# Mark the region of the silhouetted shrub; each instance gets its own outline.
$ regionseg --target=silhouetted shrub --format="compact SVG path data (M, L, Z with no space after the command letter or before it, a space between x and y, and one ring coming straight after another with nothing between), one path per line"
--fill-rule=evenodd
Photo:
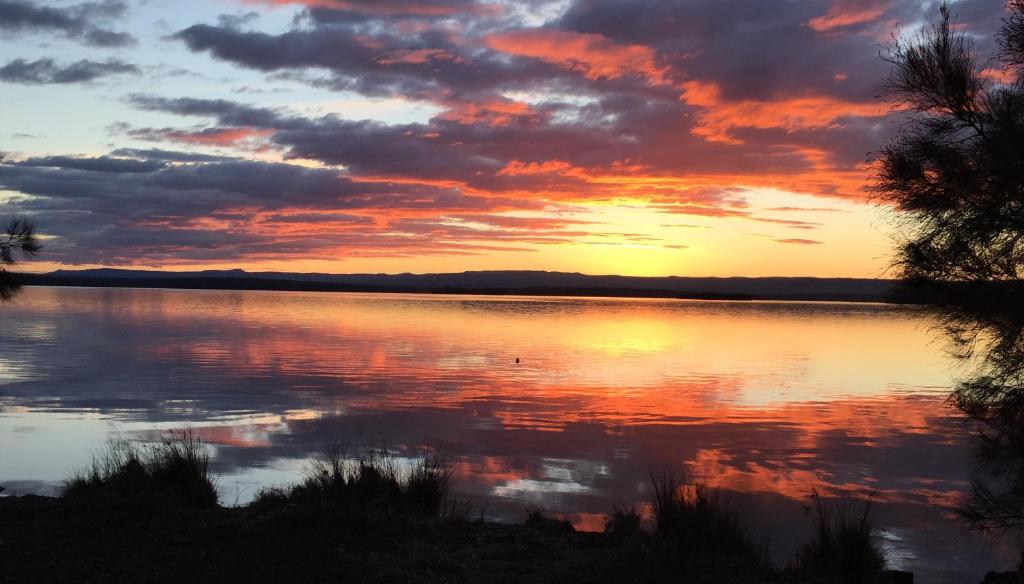
M116 503L120 500L132 499L138 502L166 503L187 508L204 508L216 506L218 498L210 470L210 457L197 434L189 429L171 432L160 444L140 446L121 440L112 442L106 450L94 456L90 466L75 474L65 482L64 496L71 502L105 502Z
M859 502L847 499L825 499L815 492L812 496L813 504L810 510L815 529L814 539L803 547L798 558L797 572L804 577L833 582L865 583L878 581L885 567L884 554L875 544L872 538L873 527L870 516L870 501Z
M694 579L711 582L760 581L771 576L775 569L770 564L767 546L755 543L748 533L738 512L719 492L703 483L690 480L684 473L667 469L660 473L651 473L652 495L651 499L654 528L652 536L653 553L649 561L655 572L648 580L663 581L671 575L672 580Z
M408 501L411 506L433 515L440 513L444 508L448 497L449 489L452 478L452 468L445 457L434 455L428 455L421 464L414 468L409 477L406 485L405 494Z
M556 517L551 517L545 514L543 510L537 509L527 510L527 516L524 524L531 527L541 529L549 529L557 531L564 531L571 532L575 530L571 522L565 519L560 519Z
M700 482L689 482L680 474L667 470L657 475L652 473L651 478L653 489L652 503L657 538L663 543L683 549L698 549L704 547L721 547L752 551L756 548L746 533L737 512L722 498L719 492Z
M641 518L635 507L625 508L615 507L605 520L605 533L621 536L631 536L640 532Z
M383 449L367 451L355 459L346 458L338 448L332 448L323 457L314 459L306 476L302 482L287 488L263 489L251 504L257 509L270 510L286 507L330 506L334 509L365 512L410 513L438 517L446 508L452 475L451 467L443 457L428 455L409 471L404 471L391 453Z

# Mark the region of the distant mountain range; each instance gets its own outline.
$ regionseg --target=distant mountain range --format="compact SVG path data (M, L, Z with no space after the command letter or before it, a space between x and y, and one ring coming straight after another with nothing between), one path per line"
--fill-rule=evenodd
M884 301L893 289L894 281L878 279L792 277L641 277L538 271L481 271L429 274L339 274L272 272L249 272L239 269L172 272L102 268L85 270L59 270L46 274L20 274L19 281L26 285L200 289L277 290L351 292L389 292L479 294L598 296L753 300L805 300Z

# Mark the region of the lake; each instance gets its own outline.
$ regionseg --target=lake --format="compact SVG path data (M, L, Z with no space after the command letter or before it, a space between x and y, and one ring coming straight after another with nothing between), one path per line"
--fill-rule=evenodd
M971 473L970 429L945 402L950 388L962 372L945 351L945 341L915 309L873 304L733 302L625 299L54 288L27 288L0 312L0 483L10 493L54 493L61 480L113 437L155 441L166 430L191 425L214 450L222 502L245 503L263 486L285 484L299 478L309 456L335 443L351 449L386 446L411 459L430 448L447 454L458 472L456 491L489 520L521 520L529 508L561 514L581 529L600 530L611 507L645 504L649 472L669 465L721 489L783 562L810 533L810 520L804 510L811 494L868 496L892 566L916 572L919 582L979 581L986 570L1011 568L1017 557L1013 546L969 533L954 512Z

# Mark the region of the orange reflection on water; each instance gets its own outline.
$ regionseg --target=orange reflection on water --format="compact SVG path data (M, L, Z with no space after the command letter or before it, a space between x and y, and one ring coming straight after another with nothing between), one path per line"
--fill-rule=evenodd
M276 481L334 440L350 447L390 445L409 454L429 447L450 455L461 492L499 515L515 517L523 506L563 513L581 528L598 529L611 506L643 503L649 470L666 464L684 468L715 487L765 500L805 501L813 490L828 494L873 493L893 525L918 525L923 515L942 520L961 492L968 472L964 429L946 407L945 397L955 372L927 327L911 310L879 305L712 302L653 300L141 290L30 289L17 299L8 330L37 331L0 359L0 371L29 372L7 380L0 408L10 418L45 412L96 418L97 423L121 424L140 437L186 422L197 426L235 480Z

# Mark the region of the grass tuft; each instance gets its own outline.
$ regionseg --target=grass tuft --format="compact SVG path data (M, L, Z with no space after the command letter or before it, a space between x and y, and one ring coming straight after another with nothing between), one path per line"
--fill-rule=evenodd
M65 482L64 495L67 500L79 503L115 503L131 500L141 503L149 503L156 507L157 502L188 508L209 508L217 505L218 497L210 469L210 456L197 433L189 429L171 431L158 445L139 446L123 440L111 442L107 449L95 455L89 466L75 473Z
M314 459L303 481L288 488L265 489L259 493L253 503L254 508L268 510L286 507L330 506L335 509L362 510L402 514L413 514L434 517L441 515L447 510L453 470L445 457L427 454L413 469L405 470L389 451L382 449L368 450L354 460L346 457L339 448L331 448L324 456Z
M652 474L652 505L657 537L665 544L689 549L697 549L708 546L743 549L754 547L744 529L739 515L718 491L701 482L691 482L682 474L666 470L660 474Z
M612 511L605 520L605 533L617 536L632 536L640 532L641 524L641 517L635 507L624 508L614 507Z
M407 480L405 490L405 496L412 507L422 510L432 515L436 515L444 510L448 499L453 473L450 463L445 457L437 455L428 455L423 462L414 468Z
M848 583L874 582L879 579L886 566L884 554L875 544L872 538L873 529L870 500L860 501L838 498L826 499L815 491L812 495L813 506L809 508L815 528L814 538L803 549L798 556L797 570L803 577Z

